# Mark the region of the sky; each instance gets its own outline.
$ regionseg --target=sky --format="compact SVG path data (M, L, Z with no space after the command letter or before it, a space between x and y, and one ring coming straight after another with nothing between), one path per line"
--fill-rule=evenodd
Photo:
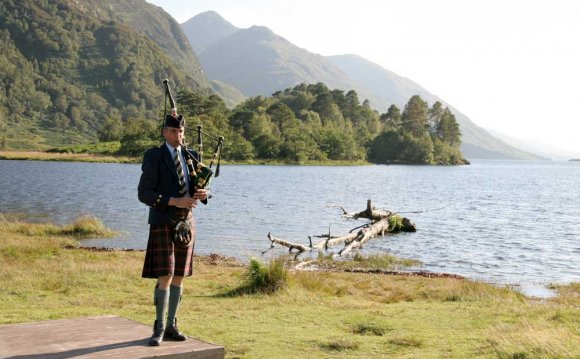
M459 110L481 127L540 146L552 146L563 152L580 153L580 1L569 0L282 0L146 0L161 7L181 23L204 11L213 10L237 27L246 28L255 25L266 26L295 45L321 55L357 54L417 83Z

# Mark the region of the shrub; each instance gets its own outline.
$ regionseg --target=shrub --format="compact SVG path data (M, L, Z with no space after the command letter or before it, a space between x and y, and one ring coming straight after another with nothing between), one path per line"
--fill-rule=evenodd
M252 259L249 264L247 271L243 274L244 281L242 285L228 294L232 295L263 293L269 294L275 292L280 289L286 287L288 278L288 273L285 267L285 262L283 258L278 258L273 260L266 266L261 262L255 259Z

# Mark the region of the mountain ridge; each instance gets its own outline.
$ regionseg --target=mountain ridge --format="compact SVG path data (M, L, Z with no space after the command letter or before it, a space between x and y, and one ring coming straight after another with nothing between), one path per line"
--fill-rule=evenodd
M239 29L225 19L215 11L206 11L195 16L180 25L181 26L191 45L195 52L199 54L208 47L231 34L239 30Z
M278 90L291 87L301 83L325 83L328 87L347 91L354 88L361 99L368 99L372 107L385 113L390 104L395 104L402 110L405 104L412 96L417 94L430 103L437 101L448 104L455 114L462 129L465 155L469 158L504 158L539 159L539 156L520 150L496 138L474 123L465 115L418 84L358 55L321 56L304 49L300 48L263 26L253 26L247 29L241 29L211 44L198 55L209 79L218 80L232 85L247 96L263 95L268 96ZM196 20L203 19L203 14L198 14Z

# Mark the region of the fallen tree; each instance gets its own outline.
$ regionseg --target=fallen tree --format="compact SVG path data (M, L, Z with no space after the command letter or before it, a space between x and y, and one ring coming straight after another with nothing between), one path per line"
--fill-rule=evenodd
M315 235L314 237L323 239L319 242L313 245L312 236L308 236L309 242L308 246L292 242L275 237L269 232L267 236L271 243L271 245L263 254L272 249L277 245L283 246L288 248L290 253L295 253L294 259L304 252L309 252L315 250L321 251L340 244L344 244L344 247L335 255L342 256L356 249L361 249L363 245L371 239L379 236L383 236L387 233L408 232L416 232L416 225L408 219L394 212L382 210L378 210L372 206L370 198L365 210L355 213L349 213L343 207L339 207L343 211L342 217L346 219L359 219L364 218L369 220L369 222L361 226L356 227L346 235L336 237L330 235L330 229L328 234Z

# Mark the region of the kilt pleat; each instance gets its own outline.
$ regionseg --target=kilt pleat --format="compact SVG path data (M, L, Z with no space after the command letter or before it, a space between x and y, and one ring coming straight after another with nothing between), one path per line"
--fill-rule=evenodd
M149 237L147 247L142 274L142 278L157 278L161 276L192 276L193 267L192 259L195 242L195 223L192 217L191 222L192 245L185 248L175 246L172 239L175 231L174 226L168 224L156 225L150 225Z

